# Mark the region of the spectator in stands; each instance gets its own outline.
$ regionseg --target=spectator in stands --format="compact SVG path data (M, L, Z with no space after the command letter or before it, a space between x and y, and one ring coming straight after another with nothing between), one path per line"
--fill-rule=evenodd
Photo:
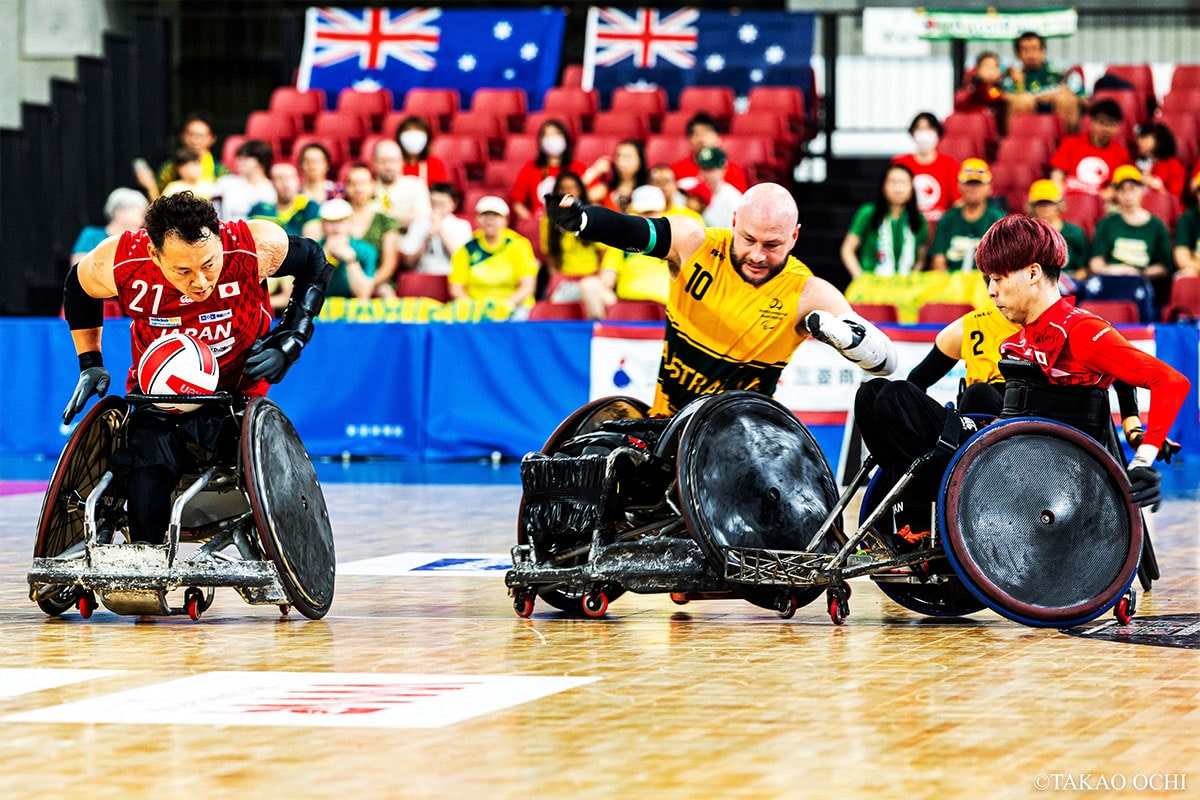
M995 116L998 126L1003 130L1006 120L1007 96L1001 86L1004 75L1001 69L999 55L992 51L982 51L976 58L973 73L964 88L955 93L954 102L955 111L969 112L976 111L988 111Z
M551 302L577 302L581 299L579 282L582 277L596 274L600 267L605 248L601 245L581 239L573 234L563 232L554 227L545 216L540 221L540 230L542 250L546 256L551 292L548 298ZM553 192L571 195L583 203L588 200L581 177L572 172L563 172L555 180Z
M198 152L181 146L176 152L174 161L177 178L162 188L161 195L166 196L185 191L189 191L198 197L208 199L212 197L215 187L214 182L204 179L201 156Z
M1174 197L1178 198L1183 196L1186 179L1186 172L1184 166L1176 156L1177 144L1174 135L1168 127L1161 123L1151 123L1140 127L1138 131L1136 165L1146 179L1146 185L1148 189L1165 192Z
M1029 190L1027 209L1029 214L1046 222L1061 234L1067 245L1067 261L1062 273L1071 275L1077 280L1084 280L1087 276L1090 247L1086 234L1083 229L1063 219L1061 213L1064 208L1063 193L1060 187L1050 179L1040 179L1032 183Z
M1200 276L1200 170L1189 181L1190 192L1184 198L1185 209L1176 222L1174 256L1179 275Z
M616 211L626 212L633 192L636 188L648 182L649 174L642 145L635 140L627 139L617 144L612 159L602 156L591 165L591 169L599 176L608 175L607 182L598 177L589 187L587 200L593 204L599 204Z
M651 167L649 175L649 184L658 187L664 194L667 204L664 216L679 215L692 217L695 221L702 222L702 216L686 205L686 197L680 189L673 168L664 163Z
M237 147L235 161L237 175L225 175L218 179L214 187L212 200L221 219L241 219L246 217L255 204L261 202L274 204L277 200L276 192L268 174L273 162L273 151L271 145L261 140L247 140Z
M507 227L509 207L501 197L489 195L480 198L476 205L478 227L471 240L452 255L449 291L452 298L494 302L513 310L513 316L520 318L533 305L538 269L538 264L529 240Z
M721 149L722 143L716 119L704 112L698 112L687 122L686 131L692 153L689 157L679 160L671 165L677 180L683 181L688 178L699 177L701 168L697 159L700 152L705 149ZM739 191L744 193L749 185L743 168L734 161L727 162L725 181Z
M733 216L741 200L743 193L726 180L728 160L724 151L719 148L704 148L694 157L700 169L699 181L707 189L709 196L701 216L707 227L732 228Z
M323 145L314 142L304 146L298 155L298 161L302 182L302 193L318 204L341 193L340 187L330 178L332 163L329 152Z
M666 260L639 253L631 253L615 248L604 248L605 253L599 274L583 278L579 282L580 295L588 318L595 320L605 319L608 311L618 300L639 301L654 301L665 306L670 290L670 268ZM655 186L643 185L634 190L629 206L629 212L643 217L666 216L667 203L663 191Z
M1088 112L1091 122L1088 132L1065 137L1051 158L1051 178L1069 194L1073 192L1104 196L1111 177L1118 167L1131 161L1128 150L1120 138L1123 114L1119 105L1111 99L1101 99L1092 104Z
M586 182L595 179L595 173L586 165L575 159L572 139L565 125L559 120L547 119L538 128L538 156L522 166L516 177L510 196L514 213L518 219L525 220L544 212L543 196L552 190L554 180L561 172L566 171L581 175Z
M1092 243L1090 269L1096 275L1124 275L1143 276L1149 280L1154 289L1156 306L1165 304L1169 297L1171 275L1174 271L1170 235L1164 222L1142 207L1142 200L1145 190L1143 175L1134 165L1126 164L1117 168L1113 175L1117 212L1106 216L1097 223Z
M884 276L907 275L922 268L928 243L928 224L917 207L912 173L903 165L891 164L881 174L875 199L859 208L842 243L840 251L842 262L853 280L865 272Z
M958 177L959 189L963 199L943 215L937 226L931 250L930 269L940 271L974 270L974 254L984 234L996 222L1004 217L1004 213L988 203L992 178L988 164L981 159L970 158L963 161Z
M294 164L284 161L273 164L270 170L270 178L276 192L276 204L259 202L250 209L249 215L250 219L267 219L281 226L289 235L300 236L316 239L320 237L320 205L299 192L301 186L299 173Z
M1035 112L1044 113L1055 112L1065 121L1068 132L1073 134L1077 131L1084 102L1082 84L1076 75L1052 69L1047 63L1045 41L1043 37L1033 32L1024 32L1013 41L1014 52L1020 64L1011 65L1000 87L1007 93L1009 114Z
M180 130L179 139L182 146L190 150L200 153L203 181L214 182L220 177L230 172L214 155L213 150L216 140L211 121L207 115L194 111L186 117ZM167 184L179 178L175 161L170 160L162 164L156 176L140 158L136 163L135 175L140 185L145 189L151 200L156 199Z
M345 194L351 210L346 227L350 236L372 248L375 256L373 276L375 283L375 294L382 297L395 297L394 287L391 283L399 265L400 243L399 223L391 216L383 212L375 201L376 188L372 170L364 164L356 163L347 170L345 178Z
M457 201L453 185L447 182L430 185L431 216L427 219L414 220L402 242L401 251L404 263L407 267L421 273L448 275L451 269L451 256L472 238L472 227L470 223L454 214Z
M405 167L400 144L396 141L382 140L377 143L373 149L371 166L376 184L375 199L383 212L398 222L400 231L404 234L413 220L430 216L430 202L427 182L418 177L404 173Z
M916 146L916 153L894 157L892 162L906 167L914 175L914 188L919 209L929 222L934 223L960 198L957 181L960 163L950 155L938 152L937 146L944 132L943 126L936 116L929 112L921 112L914 117L908 129Z
M431 154L433 136L431 127L426 119L417 115L404 117L397 129L397 141L401 148L403 160L402 175L418 177L429 187L436 183L451 183L450 175L446 165L441 159Z
M374 275L376 266L376 251L370 244L351 236L350 229L353 210L349 202L340 198L334 198L321 204L321 217L324 236L321 242L327 258L334 270L326 291L326 297L350 297L369 300L375 289Z
M142 193L132 189L122 187L113 190L107 197L103 211L107 222L105 226L86 226L80 231L72 248L70 264L74 265L108 237L140 229L143 225L148 202Z

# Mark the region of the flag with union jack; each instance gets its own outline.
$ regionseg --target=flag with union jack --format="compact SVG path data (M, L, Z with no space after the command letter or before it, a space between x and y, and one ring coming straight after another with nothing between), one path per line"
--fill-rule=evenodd
M730 85L738 95L746 95L754 85L798 85L810 91L815 15L806 13L709 11L690 8L667 10L640 8L631 11L594 7L589 10L584 57L583 87L597 89L605 97L618 86L656 84L666 89L673 99L684 85Z
M523 88L535 108L546 90L556 82L565 18L563 11L554 9L448 9L432 8L308 8L304 46L297 81L298 89L321 88L332 105L341 89L351 87L365 91L381 88L392 90L398 104L409 87L458 88L464 107L476 87Z

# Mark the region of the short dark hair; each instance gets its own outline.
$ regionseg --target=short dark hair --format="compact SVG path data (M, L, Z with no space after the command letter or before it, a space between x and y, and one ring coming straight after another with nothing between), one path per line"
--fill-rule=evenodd
M200 153L192 149L185 147L181 147L176 150L174 159L176 166L187 163L197 162L201 161L202 157Z
M1013 40L1013 45L1014 53L1019 53L1020 42L1032 39L1036 40L1042 49L1045 49L1045 38L1032 30L1023 32Z
M253 158L260 163L265 173L269 170L274 160L274 153L271 145L262 140L254 139L250 139L242 143L237 149L235 153L236 157L248 157Z
M944 127L936 115L931 112L920 112L913 118L908 129L910 135L914 132L919 122L923 120L929 123L937 133L940 139L944 134Z
M166 237L171 234L190 245L219 232L220 222L213 204L209 201L196 196L190 190L160 197L150 204L146 212L144 226L156 249L161 249Z
M1092 103L1087 113L1093 120L1097 117L1104 116L1119 122L1123 120L1123 114L1120 105L1113 99L1103 98Z
M696 126L703 125L711 128L719 134L720 128L716 119L711 115L706 112L702 111L692 116L687 123L686 128L686 135L690 137L693 133Z
M201 111L191 111L185 115L183 121L179 127L180 132L186 129L189 124L197 121L202 123L209 128L210 133L215 133L214 125L211 116L205 112Z
M434 182L429 187L429 193L440 193L448 195L453 198L457 197L454 187L451 183L445 182Z

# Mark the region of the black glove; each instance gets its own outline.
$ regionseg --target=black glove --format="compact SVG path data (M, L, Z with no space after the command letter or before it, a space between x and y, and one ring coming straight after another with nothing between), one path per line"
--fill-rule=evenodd
M269 383L275 384L281 381L294 362L298 359L304 343L296 333L278 325L273 331L255 342L249 349L249 355L243 369L243 376L250 380L264 379Z
M1156 460L1163 461L1170 464L1173 456L1181 450L1181 444L1168 439L1166 439L1160 450ZM1136 451L1138 447L1142 444L1145 434L1145 430L1141 428L1134 428L1126 433L1126 438L1129 445Z
M564 232L577 234L581 232L583 225L583 206L577 198L571 197L571 203L565 207L560 206L560 201L569 195L562 193L551 193L544 196L547 216L554 225Z
M1158 471L1149 466L1131 466L1127 472L1131 485L1131 498L1134 503L1143 508L1148 507L1152 512L1157 511L1161 498L1161 477Z
M76 387L63 413L63 423L68 424L85 406L89 397L93 395L103 397L108 391L111 381L110 375L102 365L97 365L82 367Z

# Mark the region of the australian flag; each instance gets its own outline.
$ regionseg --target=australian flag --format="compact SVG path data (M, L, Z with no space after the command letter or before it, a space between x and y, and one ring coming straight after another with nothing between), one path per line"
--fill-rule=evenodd
M640 8L632 11L592 7L589 12L584 59L583 87L596 89L606 97L619 86L655 84L664 88L673 100L685 85L720 85L732 87L738 96L744 96L756 85L796 85L807 93L813 92L811 65L816 17L806 13L709 11L690 8L671 10Z
M438 8L309 8L307 14L305 42L297 81L298 89L320 88L332 104L340 90L351 86L363 92L386 87L399 100L410 87L458 88L463 106L477 87L525 89L533 108L556 80L565 20L563 11L552 9L516 9L445 10Z

